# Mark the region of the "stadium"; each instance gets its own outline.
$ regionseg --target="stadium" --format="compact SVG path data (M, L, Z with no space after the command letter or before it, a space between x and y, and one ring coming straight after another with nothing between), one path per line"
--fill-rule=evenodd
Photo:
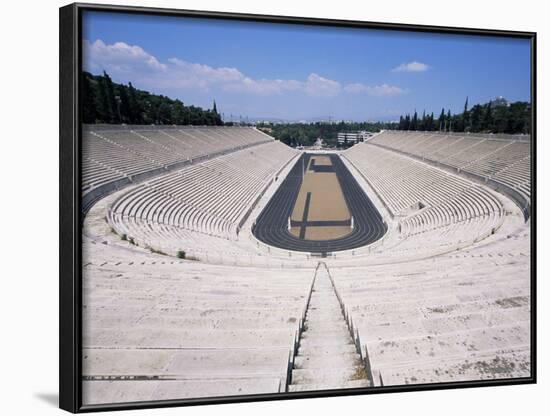
M531 375L530 292L531 145L529 136L385 130L345 150L295 150L252 126L217 126L83 125L81 175L83 227L83 395L85 404L309 391L527 377Z

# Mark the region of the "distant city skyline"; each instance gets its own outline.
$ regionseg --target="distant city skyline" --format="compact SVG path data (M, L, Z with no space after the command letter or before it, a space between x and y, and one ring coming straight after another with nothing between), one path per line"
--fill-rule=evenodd
M214 20L205 19L94 12L85 12L83 19L83 69L98 75L105 70L116 83L131 83L137 88L179 99L186 104L211 108L214 99L227 120L232 113L233 118L299 120L329 119L340 120L398 120L400 115L417 111L438 114L443 106L453 112L461 111L467 95L470 104L483 103L502 95L509 101L530 101L530 45L528 40L519 39L377 30Z

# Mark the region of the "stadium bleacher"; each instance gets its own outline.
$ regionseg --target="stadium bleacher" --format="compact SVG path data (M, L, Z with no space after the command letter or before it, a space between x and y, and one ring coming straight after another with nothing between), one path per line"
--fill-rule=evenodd
M83 386L86 403L110 403L238 394L273 393L284 391L290 347L293 343L304 309L313 276L313 270L286 271L206 265L202 263L160 260L158 256L136 252L118 252L118 261L105 261L117 255L116 250L99 245L88 247L83 284Z
M528 376L530 369L530 268L528 260L528 234L518 237L524 244L512 243L506 239L487 247L468 250L438 257L436 261L408 262L405 268L399 264L379 266L343 268L331 267L331 272L338 292L347 308L347 312L363 343L364 355L368 356L373 373L377 374L374 381L387 385L478 380Z
M407 241L399 245L401 253L407 244L413 247L428 247L431 238L437 246L469 240L474 241L494 232L500 226L504 213L502 205L498 198L481 186L458 176L384 148L365 143L353 147L343 154L372 186L387 207L390 215L396 221L401 240Z
M141 128L134 126L115 126L100 128L92 125L84 126L82 139L83 161L82 183L84 192L90 188L94 188L107 181L124 177L133 177L140 173L203 157L209 154L218 154L224 151L232 150L263 142L272 141L268 136L254 129L243 127L199 127L177 126Z
M182 246L182 241L188 238L193 232L226 239L236 239L241 226L254 202L276 175L296 154L293 150L278 142L270 142L253 147L241 150L182 169L161 177L144 183L125 194L115 202L109 212L109 223L121 235L125 234L145 245L154 246L161 240L163 249L175 252ZM201 245L197 242L193 247L196 251ZM212 247L207 241L206 247Z
M521 208L526 210L528 218L529 212L531 191L530 187L531 177L531 147L528 139L517 136L510 136L506 139L501 135L493 137L487 135L463 134L443 134L427 132L417 132L385 131L374 138L369 143L408 154L439 165L450 167L460 172L469 174L480 179L487 185L493 184L511 191L510 196L516 199Z
M236 126L226 127L167 126L101 125L84 125L82 133L82 210L85 215L91 206L101 198L118 189L203 160L241 149L272 141L271 137L253 128Z
M289 368L308 306L319 310L306 315L311 322L341 310L330 292L333 286L347 321L333 323L342 334L349 325L354 338L325 351L356 355L353 342L360 342L360 355L368 360L373 380L342 380L342 386L393 385L519 377L530 375L530 225L506 192L497 193L474 175L487 177L531 200L529 141L513 139L420 133L385 132L340 154L343 161L389 224L387 235L373 246L333 253L322 259L261 244L250 232L255 219L272 196L300 153L249 127L212 127L88 126L83 134L83 194L104 187L108 192L93 200L84 222L83 261L83 387L86 404L282 392L288 387ZM297 357L294 391L329 385L338 378L328 369L315 368L327 359L305 348L312 338L322 351L322 330L312 328ZM325 279L322 295L331 300L330 308L310 295L319 261L325 262L332 284ZM315 381L315 373L330 378L331 383ZM176 258L179 249L186 251L186 260ZM341 342L331 333L330 342ZM304 366L307 357L313 361Z

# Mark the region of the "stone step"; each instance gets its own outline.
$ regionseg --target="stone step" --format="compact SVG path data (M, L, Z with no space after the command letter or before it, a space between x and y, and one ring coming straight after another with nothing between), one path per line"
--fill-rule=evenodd
M333 383L336 385L354 380L363 379L366 375L363 367L359 365L353 365L355 366L343 367L335 367L319 369L314 368L312 369L307 368L305 369L293 369L292 374L292 384L305 384L328 383Z
M310 339L318 337L334 337L339 336L343 341L350 337L349 331L345 328L329 327L309 328L302 333L302 339Z
M334 296L335 294L333 290L332 286L328 287L318 288L314 287L311 298L328 298Z
M345 353L356 353L356 349L355 345L351 344L346 344L344 345L320 345L313 348L307 350L307 356L311 357L325 355L329 355ZM305 356L305 352L299 350L299 355Z
M349 336L349 332L343 330L329 331L307 331L302 333L301 340L308 340L308 344L318 340L323 341L331 342L331 339L335 340L339 340L342 345L348 344L351 340Z
M320 306L325 303L329 304L331 306L340 306L340 305L336 296L332 295L331 295L327 293L327 295L319 296L312 296L309 303L310 305L319 306Z
M332 297L336 298L337 301L336 295L335 297L332 287L329 288L324 288L321 290L315 290L312 293L311 299L327 299L332 300Z
M332 314L335 316L343 316L341 310L342 309L338 306L329 305L325 306L312 306L310 305L308 309L308 314L310 315L314 315L318 312L320 312L326 314Z
M289 391L299 391L364 387L369 386L364 366L357 352L344 317L340 304L328 275L328 271L324 265L320 265L317 272L311 298L307 308L303 331L300 336L298 353L294 360L294 365L292 371L292 384Z
M332 285L328 284L323 284L323 286L318 286L323 283L315 282L315 285L312 292L312 297L316 297L323 296L331 295L331 291L333 291Z
M328 289L322 293L318 292L314 292L311 297L310 299L310 303L321 302L326 300L332 304L339 304L338 299L332 291L332 287Z
M338 300L333 291L332 286L331 288L327 288L322 291L314 291L310 299L311 301L320 300L327 300L332 302L335 301L337 302Z
M304 322L306 328L311 329L343 329L348 330L348 327L346 323L343 319L339 319L334 321L308 321Z
M344 367L352 363L360 365L359 355L355 352L342 352L338 354L308 355L301 356L297 355L294 360L294 369L315 369L337 367Z
M312 298L325 297L332 296L333 294L333 289L331 284L330 286L316 287L315 286L312 292ZM317 281L316 284L317 286Z
M310 348L315 348L325 346L337 346L354 345L350 337L343 337L340 336L336 337L320 337L304 338L300 339L300 348L304 348L303 352L305 356L308 353Z
M310 311L310 312L306 318L306 322L308 321L313 322L317 322L322 321L320 322L329 321L338 322L340 321L345 322L344 317L340 312L336 313L331 313Z
M330 287L332 291L332 288L333 287L331 281L328 279L319 279L315 281L314 291L318 291L324 288Z
M341 383L333 384L329 382L325 383L299 384L291 384L289 387L289 392L299 392L308 391L327 390L338 389L361 388L370 387L369 381L365 380L354 380Z

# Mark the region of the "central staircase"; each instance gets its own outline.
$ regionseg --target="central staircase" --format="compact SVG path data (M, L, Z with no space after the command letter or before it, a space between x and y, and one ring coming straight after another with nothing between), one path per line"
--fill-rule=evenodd
M302 331L299 340L299 345L291 375L291 382L288 387L288 392L354 388L362 388L371 386L364 363L357 351L344 316L327 268L324 263L320 263L316 273L309 304L306 313Z

